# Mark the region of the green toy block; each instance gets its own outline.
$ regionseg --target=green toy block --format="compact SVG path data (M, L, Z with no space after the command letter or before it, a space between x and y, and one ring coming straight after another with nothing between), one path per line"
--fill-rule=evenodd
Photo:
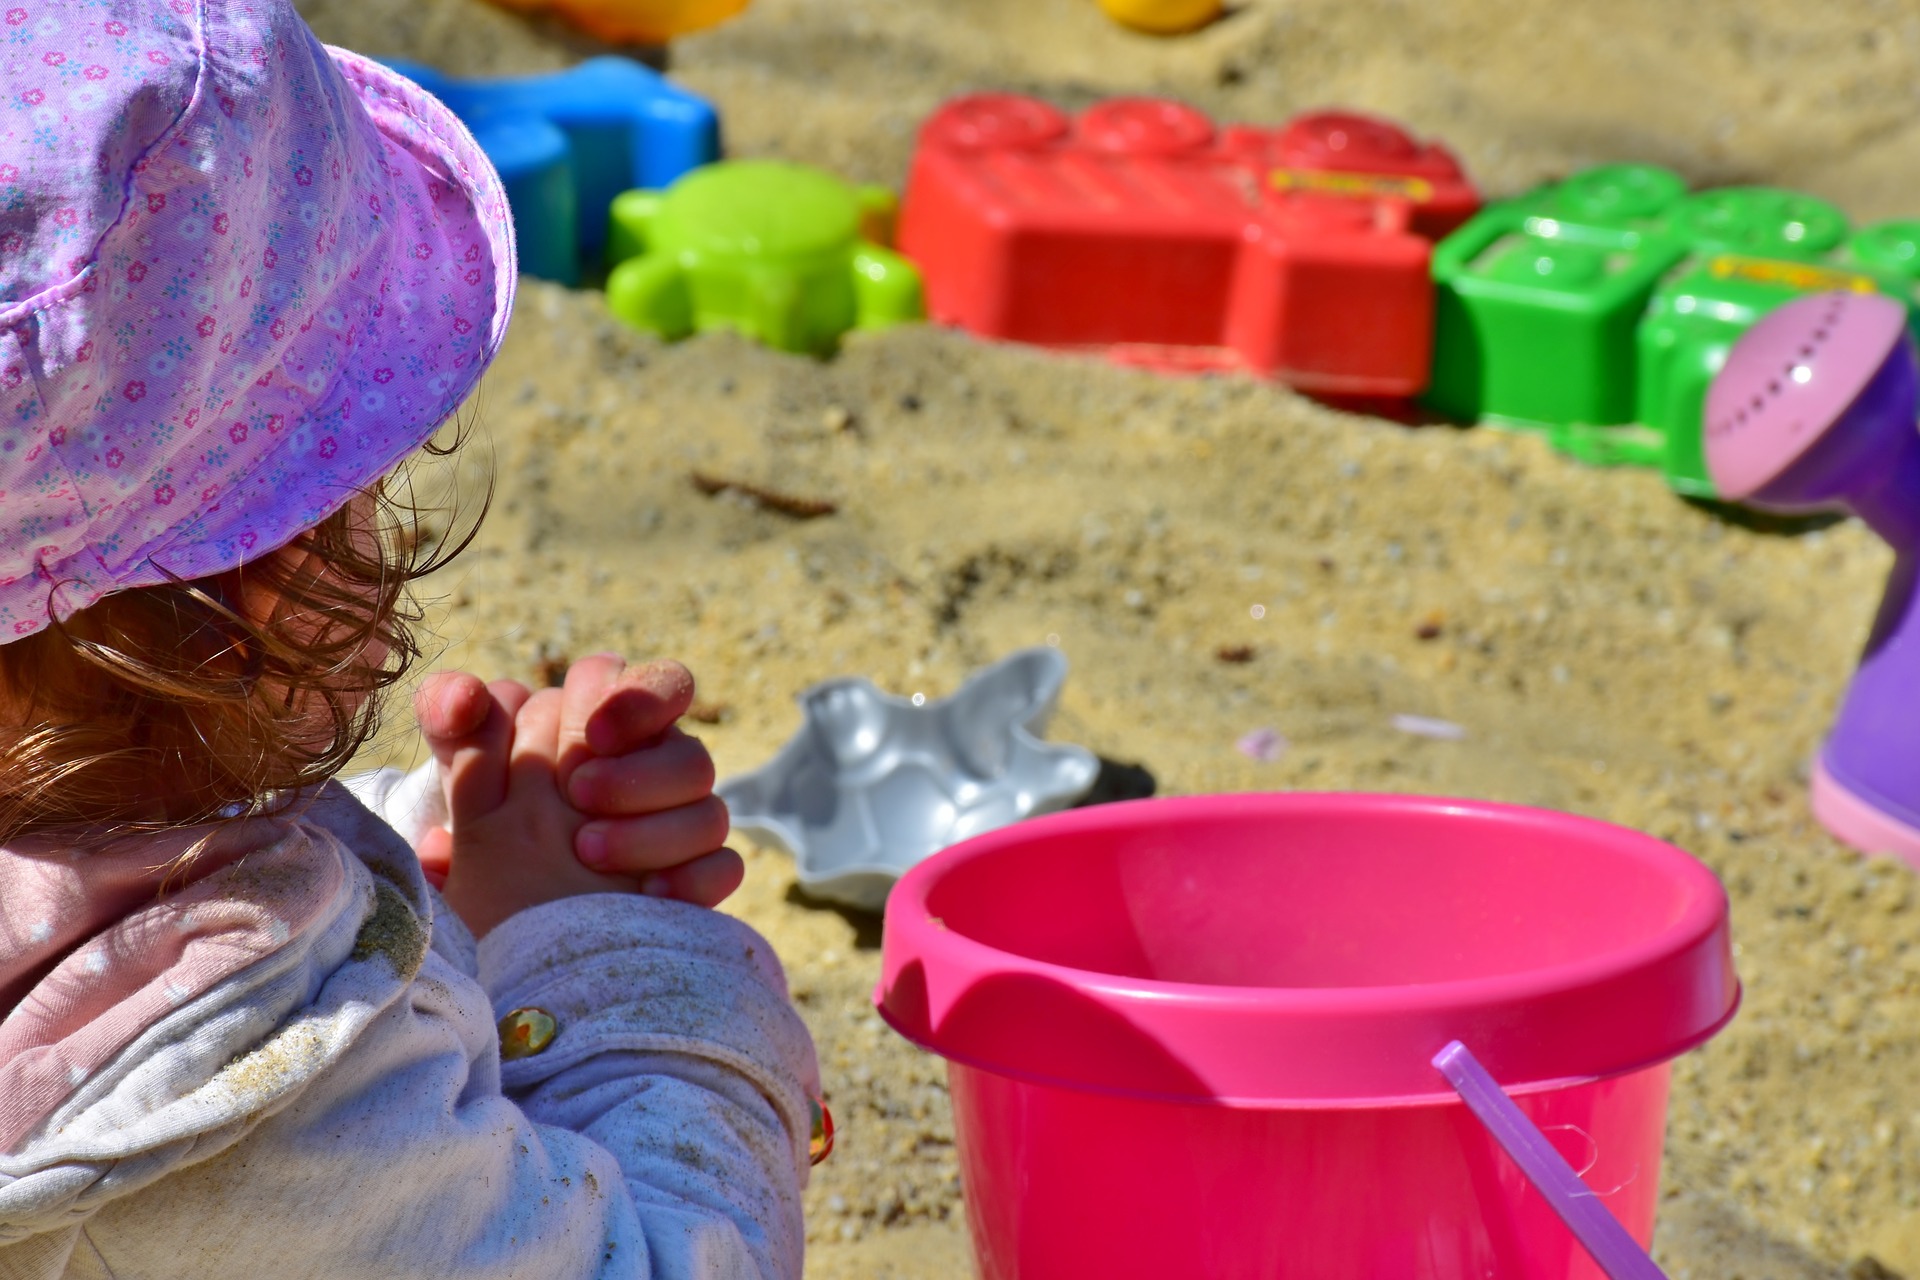
M1581 460L1603 465L1623 463L1658 467L1674 490L1698 498L1716 496L1704 459L1704 406L1709 385L1739 338L1765 314L1808 292L1879 292L1901 299L1914 314L1914 278L1906 272L1920 271L1920 224L1888 224L1864 230L1840 249L1846 230L1844 215L1827 203L1792 192L1761 188L1737 188L1705 192L1676 207L1668 225L1693 240L1695 251L1660 284L1637 330L1635 378L1636 424L1618 428L1563 423L1549 433L1556 446Z
M818 355L832 354L848 330L884 328L925 318L920 276L910 262L874 240L887 236L894 205L892 195L880 188L856 188L816 169L774 162L733 160L694 170L663 192L629 191L616 198L610 212L608 305L621 319L671 340L709 329L735 329L779 350Z
M664 193L658 190L636 189L621 192L611 202L608 232L605 240L604 259L609 269L647 252L647 230L656 220Z
M1672 172L1651 166L1617 165L1591 169L1516 199L1492 204L1437 246L1433 258L1436 304L1433 376L1426 400L1432 407L1455 417L1537 427L1568 423L1627 423L1634 415L1632 371L1636 322L1660 279L1687 248L1669 232L1663 218L1685 195L1684 181Z
M1657 465L1675 491L1692 496L1715 497L1704 456L1704 409L1708 388L1739 337L1765 314L1809 292L1888 292L1899 298L1908 288L1899 278L1794 260L1719 253L1696 254L1657 290L1638 331L1637 421L1658 444L1652 457L1634 457L1630 451L1616 460Z
M925 311L919 270L904 256L875 244L863 244L853 256L857 327L870 330L882 329L923 319Z
M1665 220L1668 231L1694 251L1742 254L1760 258L1815 260L1840 247L1848 234L1848 221L1843 211L1823 200L1785 189L1757 186L1717 188L1694 195L1674 207Z
M1872 224L1857 232L1849 242L1843 258L1845 263L1874 275L1882 282L1882 291L1903 298L1909 311L1909 330L1920 344L1920 219L1899 219Z

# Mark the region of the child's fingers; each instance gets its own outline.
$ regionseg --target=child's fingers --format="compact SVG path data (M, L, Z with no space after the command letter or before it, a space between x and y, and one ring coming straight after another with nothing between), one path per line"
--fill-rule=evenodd
M483 685L476 677L464 672L441 672L427 678L414 698L414 711L425 742L445 772L451 764L454 753L483 730L494 732L488 725L488 717L497 707L511 720L530 693L524 685L516 681L499 680Z
M708 796L688 805L640 816L590 821L579 829L574 838L575 853L584 864L604 873L638 878L688 861L723 846L731 825L725 804L716 797Z
M692 704L695 687L693 676L684 665L672 660L662 660L627 668L593 708L585 724L585 740L595 754L604 757L621 756L651 743L676 722Z
M586 814L602 817L639 815L676 808L699 800L713 792L715 766L704 744L675 726L655 743L615 758L594 757L580 764L567 779L567 795L572 804Z
M437 759L440 745L454 743L478 731L483 724L490 708L488 689L476 676L463 672L439 672L427 677L414 697L414 711L423 735L429 745L435 747Z
M559 776L563 787L573 770L595 753L588 742L588 724L591 717L620 679L627 666L625 660L616 655L602 653L579 659L569 666L563 684L563 707L559 735Z
M416 714L442 775L449 825L456 827L491 812L504 800L508 786L508 762L515 735L512 687L493 689L462 673L449 673L426 681L416 699Z
M509 764L510 788L522 780L552 786L552 773L558 752L564 700L562 690L547 688L532 693L517 709L513 717L514 733Z
M520 710L531 696L532 691L523 683L508 679L501 679L490 682L486 687L488 692L499 706L511 717L517 717Z
M434 826L421 835L415 852L426 879L436 888L444 888L452 863L452 838L449 829Z
M744 862L736 851L723 847L676 866L651 873L642 880L641 890L650 896L672 899L710 908L717 906L739 888L744 878Z

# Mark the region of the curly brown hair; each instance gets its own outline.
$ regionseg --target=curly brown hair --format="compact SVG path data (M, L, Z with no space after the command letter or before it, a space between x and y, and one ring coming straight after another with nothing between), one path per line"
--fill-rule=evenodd
M429 517L450 512L418 504L408 470L375 484L317 527L270 554L215 576L120 591L0 650L0 839L69 827L114 832L149 830L270 811L294 792L336 774L378 728L383 693L399 681L421 652L415 629L423 617L407 586L457 556L475 537L486 501L461 532L435 539L427 533ZM463 432L451 444L428 449L443 456L458 448Z

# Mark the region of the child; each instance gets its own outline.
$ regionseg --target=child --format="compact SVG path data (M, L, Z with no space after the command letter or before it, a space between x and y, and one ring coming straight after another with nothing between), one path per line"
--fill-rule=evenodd
M515 278L507 207L497 179L462 128L431 98L370 62L318 45L284 0L18 0L0 7L0 708L0 1277L797 1277L817 1067L768 946L740 924L707 909L739 882L705 750L672 727L693 692L684 668L583 659L557 691L442 676L416 702L436 762L427 772L358 784L415 841L415 849L331 778L370 732L381 695L415 654L404 592L419 542L386 474L461 403L500 344Z

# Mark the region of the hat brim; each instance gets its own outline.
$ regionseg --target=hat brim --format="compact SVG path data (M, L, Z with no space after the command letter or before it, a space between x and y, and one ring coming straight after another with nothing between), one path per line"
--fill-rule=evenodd
M333 514L419 449L471 394L505 338L517 281L517 261L510 204L496 170L464 124L438 99L399 73L356 53L328 46L325 50L386 144L402 153L417 171L390 173L393 182L421 182L434 194L427 203L396 201L382 208L394 249L441 237L445 228L421 211L456 195L463 200L490 262L474 265L490 272L492 308L486 317L473 318L479 341L454 361L382 358L439 318L382 300L375 329L360 340L356 358L385 366L374 370L383 406L357 409L364 425L348 431L344 419L356 413L353 388L345 378L315 398L314 434L340 436L338 443L322 438L318 455L291 430L279 453L145 557L155 572L134 571L144 577L193 579L232 568L282 545ZM64 614L90 601L55 592L55 611ZM369 417L378 417L378 430L364 429Z
M439 99L393 69L357 53L334 46L324 47L381 132L415 153L423 146L438 159L442 176L459 183L481 220L493 257L496 305L482 369L502 343L511 311L518 276L516 247L509 198L497 171L466 125Z

